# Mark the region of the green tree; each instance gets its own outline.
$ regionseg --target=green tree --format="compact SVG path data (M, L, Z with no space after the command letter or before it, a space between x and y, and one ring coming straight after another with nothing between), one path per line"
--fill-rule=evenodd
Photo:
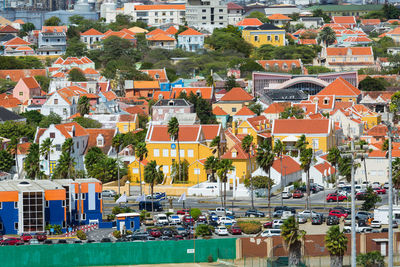
M305 134L301 135L299 139L297 140L295 146L297 150L298 148L299 153L301 153L301 151L305 150L307 147L309 143L307 140L305 135L303 135Z
M141 164L144 159L148 157L147 156L148 151L145 142L139 142L136 147L135 151L135 155L138 161L139 165L139 170L140 188L140 192L141 196L143 192L142 187L142 183L141 168Z
M366 77L366 78L362 80L359 84L359 89L363 91L384 91L386 90L386 86L389 86L389 83L387 82L382 78L373 78L369 76Z
M86 56L87 54L87 45L83 42L80 40L79 35L77 36L71 36L70 39L67 40L67 46L65 54L68 57L79 57ZM69 29L69 33L70 35L79 34L79 32L71 32L73 31Z
M197 220L198 218L202 213L200 209L196 208L191 208L190 211L190 215L194 218L192 219Z
M61 123L62 118L57 114L53 112L49 112L51 113L47 116L46 116L40 121L39 126L41 128L47 128L52 124L56 125Z
M0 170L4 172L9 172L14 165L14 159L12 155L8 152L5 150L0 150Z
M381 267L385 266L384 258L379 251L373 251L371 252L358 254L357 257L357 264L364 267Z
M297 119L303 119L304 117L304 110L296 106L292 107L286 107L284 111L280 113L280 118L284 119L288 119L294 117Z
M251 197L251 201L252 209L254 209L254 188L252 180L252 170L251 165L252 167L251 158L251 154L253 146L253 136L249 135L246 135L243 139L241 144L242 148L244 151L248 156L248 165L249 169L250 179L251 187L250 185Z
M389 4L385 4L383 8L383 12L385 17L389 20L390 19L398 19L400 15L400 11L396 6Z
M75 117L73 120L73 121L78 123L79 124L84 128L101 128L102 126L102 124L98 121L90 118L82 117Z
M26 118L27 123L30 124L37 126L44 117L39 111L35 110L31 110L29 111L24 111L26 112L19 114L22 116L25 118Z
M7 121L5 122L0 124L0 135L1 137L10 139L14 137L15 138L27 137L29 140L33 140L36 131L36 127L33 125L22 122Z
M306 209L309 210L310 208L310 174L309 172L313 158L313 152L312 148L307 148L303 150L301 150L300 154L300 158L301 168L306 172L307 178L306 186L307 196L307 205Z
M23 165L26 175L26 177L32 179L41 179L44 175L42 171L41 172L40 161L40 149L39 144L35 143L32 143L29 148L27 157L25 158L24 163L24 167Z
M215 174L218 168L218 164L219 162L218 158L217 158L213 156L209 156L206 160L204 164L204 167L206 171L211 172L211 177L210 181L213 182L217 181L216 180L215 177Z
M321 10L323 9L315 9L311 12L313 13L313 17L322 17L325 23L329 23L331 20L331 18L326 14Z
M69 16L69 20L70 24L75 25L79 25L83 22L81 21L84 21L84 17L79 15L74 15L70 17Z
M164 175L162 171L162 166L157 167L157 164L155 160L151 161L145 166L144 171L144 180L146 183L150 185L152 200L153 196L154 186L163 182L164 178ZM152 204L152 213L154 210L154 208Z
M225 84L225 88L228 92L229 91L233 88L237 87L241 87L240 86L236 81L235 77L233 76L229 76L226 81Z
M248 106L250 110L254 112L257 116L260 116L263 111L263 108L261 104L259 103L252 103Z
M336 225L329 228L325 237L325 245L330 254L331 261L330 266L333 267L342 267L343 265L343 256L347 249L348 240L346 236L343 231L341 231L339 226L337 225Z
M49 18L50 19L45 20L44 25L47 26L59 26L61 22L60 18L56 17L57 16L53 16Z
M250 13L246 18L256 18L260 20L260 21L264 23L268 23L270 22L268 18L267 18L265 14L259 11L254 11Z
M373 187L368 187L366 191L365 197L361 207L362 210L368 211L373 208L375 208L376 203L381 201L381 198L376 194L372 188Z
M104 183L117 180L118 176L118 167L117 160L113 158L105 156L102 160L98 160L96 164L94 165L93 169L93 173L92 177L98 179ZM127 172L126 168L124 167L125 168L120 168L120 175L124 176Z
M306 66L306 68L309 74L313 74L326 73L332 72L332 70L326 67L322 66Z
M268 174L269 180L266 187L268 194L268 206L269 214L270 218L272 218L270 205L271 191L274 181L270 178L271 176L271 168L273 164L275 156L273 152L273 150L268 140L265 140L258 146L256 156L256 161L259 167L267 174Z
M333 167L334 165L335 170L334 177L335 177L336 185L336 190L338 190L338 178L336 174L337 166L338 163L341 157L339 149L336 147L331 147L333 148L329 149L327 157L328 162L330 162Z
M354 172L357 167L357 165L353 164L351 159L351 158L344 157L340 157L338 163L338 170L341 176L344 176L347 182L351 182L351 168L352 164L354 167Z
M119 133L112 138L112 145L114 152L115 150L116 156L117 171L118 187L118 194L120 194L120 169L119 154L121 147L123 143L123 134Z
M0 79L0 93L4 93L13 89L17 83L11 80L4 79Z
M22 29L21 30L26 33L28 33L34 30L35 30L35 25L33 23L27 22L22 25Z
M177 153L178 159L178 178L180 182L181 180L181 167L180 152L179 133L179 123L176 117L173 117L169 120L168 125L168 134L169 134L172 141L177 142L178 149Z
M50 164L51 164L51 154L53 147L54 149L53 140L49 138L47 138L43 140L42 144L40 144L40 150L39 148L40 155L45 159L43 160L47 160L48 164L48 169L49 177L51 177L51 174L52 172Z
M396 196L396 203L398 203L398 199L399 195L398 190L399 192L400 186L400 158L395 158L392 164L392 177L393 187L396 189L397 193L395 194Z
M54 170L52 178L57 179L62 179L69 178L70 180L71 176L75 176L75 167L74 169L75 162L71 154L72 148L73 150L74 143L72 138L67 138L69 139L66 139L62 146L62 152L60 157Z
M296 267L300 265L301 253L301 243L306 233L304 230L299 230L299 226L294 216L290 216L286 221L285 219L281 228L281 235L289 251L289 258L288 267Z
M50 78L46 76L34 76L34 77L39 84L41 88L44 92L48 92L48 90L50 83L51 78Z
M223 159L219 161L218 165L217 174L219 177L221 182L224 184L224 188L223 201L222 200L222 196L221 199L223 207L225 207L225 217L226 215L226 188L227 176L229 172L234 170L234 166L232 165L232 161L228 159Z
M95 169L98 162L102 162L106 157L106 156L102 151L100 148L95 146L90 148L89 149L85 156L84 163L85 163L85 167L87 171L89 177L94 177L95 173L96 173Z
M68 74L69 78L68 80L71 81L76 82L80 82L87 81L87 80L84 74L81 70L77 68L74 68L70 70Z
M79 115L83 116L90 113L90 107L89 98L87 96L83 96L78 99L77 111L81 114Z
M332 28L330 27L326 27L320 32L319 36L320 40L325 43L326 48L327 47L332 44L336 41L336 35Z
M220 136L216 136L211 142L210 145L211 147L215 147L217 151L218 160L219 158L220 160L221 152L221 147L222 149L221 142L221 138Z

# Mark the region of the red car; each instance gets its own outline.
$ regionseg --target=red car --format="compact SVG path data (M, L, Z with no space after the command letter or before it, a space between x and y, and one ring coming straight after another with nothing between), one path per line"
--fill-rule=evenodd
M232 225L228 231L233 235L241 235L242 232L240 227L235 225L233 225L233 227Z
M386 189L384 188L375 188L373 189L376 194L386 194Z
M6 239L1 241L1 245L22 245L25 243L19 238L14 237L10 237Z
M272 226L273 222L271 221L269 221L263 224L264 229L265 228L272 228Z
M341 201L347 200L347 196L339 195L339 196L336 194L328 194L326 198L327 203L328 202Z
M199 222L207 222L207 217L204 215L200 215L197 220Z
M32 235L25 233L21 235L21 239L25 242L27 242L33 238Z
M155 238L161 237L162 235L161 231L160 231L157 229L149 229L147 230L150 235L151 236Z
M334 216L339 218L340 219L342 217L346 218L349 215L346 213L341 212L343 211L337 210L332 210L329 212L329 216Z
M294 192L292 196L294 198L301 198L305 195L299 190L298 190L294 191Z
M194 220L192 216L188 215L187 215L183 217L182 222L186 224L193 224L194 222Z
M189 209L181 209L183 210L178 210L177 213L178 215L182 215L189 214Z
M36 234L35 236L38 241L43 241L47 240L47 237L45 233L36 233Z

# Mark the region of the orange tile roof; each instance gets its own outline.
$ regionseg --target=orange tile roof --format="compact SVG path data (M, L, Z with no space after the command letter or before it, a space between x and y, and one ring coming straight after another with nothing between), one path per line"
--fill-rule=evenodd
M299 44L306 45L317 45L317 40L315 39L299 39Z
M241 146L240 143L236 143L221 156L222 159L224 159L239 160L248 159L249 155L249 154L244 151ZM250 156L251 158L255 156L255 153L250 153Z
M73 127L74 127L75 131L75 136L87 136L88 134L88 133L82 126L75 122L69 122L71 123L59 124L55 125L56 128L67 138L72 138L72 136L68 133L71 132Z
M42 32L67 32L68 29L67 26L42 26Z
M33 51L33 49L31 47L27 46L20 46L15 49L17 51Z
M12 108L20 106L23 103L18 99L16 98L11 95L8 95L4 93L2 94L0 94L0 106L6 108Z
M255 18L244 18L244 19L240 21L235 25L238 26L259 26L263 24L259 19Z
M351 53L351 55L355 55L353 56L360 55L373 55L372 47L349 47L345 48L333 47L329 47L325 49L328 56L344 56L349 54L349 50Z
M263 111L263 113L268 114L278 114L282 112L287 108L291 106L291 103L289 102L274 102Z
M372 150L370 153L369 151L368 158L386 158L388 152L387 151L377 150Z
M181 10L185 10L185 5L136 5L135 8L135 10L167 10L174 9Z
M18 19L13 22L15 23L22 24L26 24L25 23L22 19Z
M116 96L115 92L111 91L106 91L108 92L104 92L102 93L105 98L109 101L111 101L117 99L117 94Z
M324 175L325 171L326 171L327 174L333 174L335 173L335 169L329 162L325 161L324 162L313 166L320 172L320 173Z
M57 78L62 78L66 77L66 76L64 72L58 72L56 73L50 77Z
M357 96L361 94L361 92L359 89L355 87L346 80L339 76L336 80L331 83L317 94L318 95L325 96L329 95L342 96Z
M206 125L201 125L201 129L203 133L205 140L211 141L212 140L217 136L219 136L222 129L220 124L204 124Z
M24 155L28 154L31 143L27 142L20 144L18 144L17 149L17 154L20 155Z
M23 46L29 45L27 46L32 45L31 43L24 40L18 37L16 37L4 43L4 46L20 46L25 45Z
M234 87L236 88L233 88L223 96L220 100L221 101L239 101L243 102L246 101L250 101L254 99L255 98L243 89L239 87Z
M364 36L360 36L356 37L349 37L343 40L343 42L371 42L373 41L369 38Z
M153 99L157 100L162 99L170 99L171 92L169 91L155 91L153 95Z
M302 64L300 59L292 59L294 60L282 59L278 60L272 59L274 60L257 60L256 62L262 66L263 68L267 70L272 69L278 69L284 71L292 70L294 66L294 68L300 68Z
M85 129L89 136L88 139L88 143L86 148L86 152L92 147L97 147L97 136L102 135L104 139L104 145L100 147L99 147L103 152L104 153L108 153L112 145L112 139L116 133L116 129Z
M83 93L85 94L80 94L80 96L85 96L90 99L95 99L99 98L99 96L95 94L91 93Z
M211 87L173 87L170 96L172 99L178 98L181 93L181 92L185 92L188 96L192 93L196 95L197 94L199 93L203 99L211 100L214 97L213 92L213 88Z
M32 77L35 76L46 76L46 70L44 69L16 69L14 70L0 70L0 79L9 79L15 82L17 82L22 78L30 76Z
M327 96L320 95L316 96L317 95L311 96L310 94L309 98L313 103L317 103L319 109L332 109L333 111L335 104L335 97L331 95L327 95Z
M259 115L261 116L257 116L249 118L246 121L258 132L260 132L265 130L267 129L262 127L270 122L269 121L264 115Z
M82 36L100 36L104 35L104 34L97 30L93 28L92 28L88 30L83 33L79 34Z
M223 109L218 106L217 106L212 110L214 111L212 111L214 115L219 116L224 116L228 115Z
M218 125L179 125L179 133L178 140L181 142L193 142L202 141L201 137L204 137L204 140L211 140L217 136L221 130L221 125L217 124ZM168 133L168 125L152 125L148 131L146 139L151 142L171 142L171 139ZM202 135L199 133L203 133Z
M0 28L0 33L15 33L19 32L19 31L10 25L5 25L5 26Z
M99 72L92 68L86 68L83 72L84 74L93 75L99 75Z
M170 35L175 35L178 31L174 26L170 26L165 32Z
M133 114L147 115L147 112L140 107L138 106L132 106L128 107L122 109L131 114Z
M158 89L160 88L159 83L158 81L133 81L133 85L135 89Z
M379 19L361 19L361 24L364 25L379 25L381 22L381 20Z
M273 14L267 17L270 20L292 20L291 18L285 15L281 14Z
M387 136L388 129L386 125L380 124L382 125L377 125L368 130L365 135L370 136L378 136L382 137Z
M160 33L167 34L166 32L161 29L158 28L146 34L146 36L150 36L160 34Z
M152 41L175 41L175 38L174 38L162 33L154 35L153 35L148 38L147 39L147 40Z
M234 115L237 116L252 116L256 114L247 107L248 106L244 106Z
M332 20L334 23L343 24L356 24L356 20L354 16L332 16Z
M291 157L287 155L283 155L285 156L282 156L282 166L281 163L281 159L277 157L274 161L272 167L273 169L279 173L281 173L281 171L283 171L282 175L289 175L298 172L302 170L300 164ZM280 167L283 166L282 168Z
M26 78L22 78L22 80L29 89L40 88L40 86L34 77L24 77Z
M169 81L166 73L165 69L141 69L140 71L145 73L149 75L153 80L157 80L164 83Z
M305 114L313 114L317 112L317 104L315 103L292 103L293 108L294 107L299 107L297 108L303 109Z
M305 119L276 119L273 123L272 134L328 134L330 130L330 120L324 119L317 119L313 120Z
M396 28L387 32L386 35L399 35L400 33L400 27L396 27Z
M396 23L394 22L400 23L400 19L391 19L387 21L387 22L391 24Z
M199 35L203 35L202 33L195 30L191 28L189 28L183 32L182 32L178 35L183 36L188 36Z

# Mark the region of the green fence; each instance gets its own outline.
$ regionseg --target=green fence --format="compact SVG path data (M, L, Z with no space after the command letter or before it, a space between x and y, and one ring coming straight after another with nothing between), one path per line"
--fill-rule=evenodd
M174 263L199 262L207 262L211 255L214 260L221 259L234 259L236 256L236 239L232 238L225 239L194 240L170 241L132 242L110 243L68 244L40 245L29 245L16 247L12 246L8 247L0 247L0 259L2 267L14 266L18 267L23 266L55 266L97 266L147 264Z

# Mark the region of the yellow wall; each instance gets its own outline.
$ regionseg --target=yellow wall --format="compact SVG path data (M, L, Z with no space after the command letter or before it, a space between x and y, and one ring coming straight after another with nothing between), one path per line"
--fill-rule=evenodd
M369 116L364 116L360 119L366 124L366 129L369 129L379 124L380 124L381 120L381 116L379 115L371 115Z
M307 148L313 148L313 139L319 140L318 141L318 147L314 148L317 150L322 150L323 152L327 152L328 150L334 146L335 146L334 142L335 142L333 134L332 133L328 136L309 136L305 135L307 140L309 144L308 144ZM280 139L281 141L287 137L288 136L280 135L277 135L273 136L273 144L274 144L276 139ZM297 135L299 136L296 136L296 139L299 139L301 135Z
M250 176L249 161L248 159L230 159L232 160L232 164L235 168L236 172L236 176L239 177L240 183L242 183L244 182L244 178L248 178ZM251 160L252 166L251 171L254 172L256 168L256 159L254 156Z
M357 97L345 97L337 96L336 99L336 101L341 102L348 102L353 101L351 102L357 103Z
M249 104L249 102L235 103L222 103L218 102L212 105L212 107L213 109L218 106L219 107L223 110L228 114L231 116L235 115L237 112L245 106ZM236 108L236 109L234 112L233 109Z
M268 44L275 46L284 46L285 44L285 31L283 30L245 30L245 28L242 32L242 36L244 40L250 43L255 47L259 47L263 45ZM278 40L275 39L277 36Z
M261 129L257 129L257 133L254 129L247 121L242 121L244 122L239 122L237 128L237 134L247 134L253 136L253 142L256 146L262 142L265 139L259 136L258 137L258 132L260 132L261 132L266 129L264 127L263 129L263 125L261 126L262 128ZM246 129L247 129L247 133L246 133ZM268 127L268 125L265 126Z
M117 122L117 124L116 125L120 133L125 133L133 131L137 129L138 127L138 117L135 122Z

